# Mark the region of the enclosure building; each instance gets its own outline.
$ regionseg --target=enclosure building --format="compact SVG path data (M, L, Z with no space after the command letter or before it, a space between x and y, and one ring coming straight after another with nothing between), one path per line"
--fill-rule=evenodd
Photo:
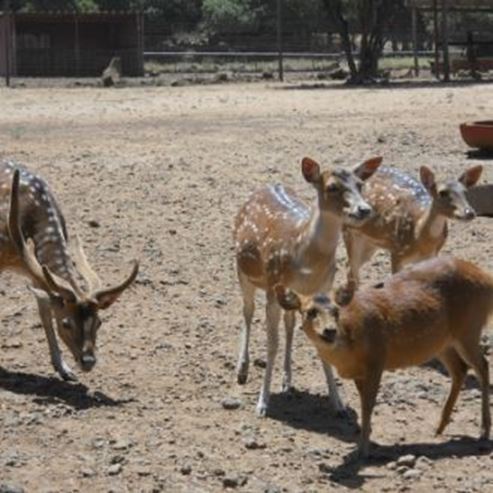
M64 12L11 13L0 17L0 75L4 75L7 68L15 76L99 76L113 57L120 57L123 75L136 76L143 74L143 15L139 12L126 11L122 12L108 12L86 13Z

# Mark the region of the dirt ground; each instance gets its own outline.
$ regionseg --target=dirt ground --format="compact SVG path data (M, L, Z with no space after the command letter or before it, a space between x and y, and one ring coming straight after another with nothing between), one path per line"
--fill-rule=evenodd
M93 264L107 283L115 282L128 273L130 258L140 258L142 268L135 286L107 312L99 335L99 365L76 384L63 383L52 371L43 330L25 280L4 272L0 289L0 483L32 492L179 492L220 491L227 488L248 492L382 491L493 492L493 442L479 443L480 394L475 379L470 376L444 437L433 437L449 382L447 377L429 366L385 375L373 419L374 455L367 464L347 462L357 437L356 412L343 419L330 415L321 365L303 334L296 332L293 370L295 393L280 394L282 347L278 357L269 416L263 420L255 416L255 405L263 373L265 350L263 299L259 296L252 338L250 379L245 386L237 385L234 371L242 316L233 263L232 224L234 214L250 192L261 184L280 181L295 188L308 202L315 197L300 173L300 159L307 154L325 165L354 165L375 154L415 175L421 163L432 166L439 176L457 176L467 165L485 163L484 181L493 179L490 161L468 156L458 130L460 121L493 117L493 85L371 89L310 89L310 85L261 83L186 87L152 87L105 90L94 88L0 88L0 153L42 174L51 185L66 216L70 233L79 231ZM446 249L493 270L493 222L480 218L470 225L452 224ZM378 254L364 271L365 282L380 280L390 272L386 255ZM347 403L359 414L359 401L351 381L341 383ZM339 248L337 284L343 281L345 252ZM239 399L240 408L226 411L221 404L225 398Z

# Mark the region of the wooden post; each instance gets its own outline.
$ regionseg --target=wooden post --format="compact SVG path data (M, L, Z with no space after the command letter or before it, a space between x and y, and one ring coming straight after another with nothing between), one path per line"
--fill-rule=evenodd
M283 65L283 45L282 40L283 42L282 35L282 0L277 0L277 34L278 56L278 62L279 80L282 81L284 80Z
M74 15L74 33L75 37L74 42L75 67L75 74L76 76L80 76L80 42L79 25L79 21L77 11Z
M438 20L438 0L433 0L433 17L434 39L434 48L435 70L435 75L438 80L440 79L440 74L439 65L440 59L439 54L439 50L438 45L439 47Z
M442 48L443 52L444 72L444 76L443 80L446 82L450 82L450 69L449 46L448 18L449 9L448 0L442 0Z
M418 50L418 46L417 23L417 9L414 5L412 8L412 30L413 48L414 64L414 68L415 76L418 77L419 75L419 71Z
M136 15L137 42L137 71L136 75L142 76L144 72L144 62L143 57L144 45L144 41L143 37L144 33L144 15L139 11Z
M12 36L11 29L10 3L10 0L4 0L4 7L5 25L4 29L5 37L5 84L8 88L10 86L11 56L11 47L12 43L11 36Z

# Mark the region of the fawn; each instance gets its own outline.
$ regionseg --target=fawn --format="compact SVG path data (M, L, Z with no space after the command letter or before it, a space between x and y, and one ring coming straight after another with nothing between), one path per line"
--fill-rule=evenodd
M317 193L317 200L311 208L299 199L293 191L280 185L266 187L252 194L236 216L234 232L237 271L243 299L243 311L245 323L242 330L237 370L237 379L240 384L245 383L248 375L250 330L254 309L254 296L257 288L266 291L267 363L263 383L257 406L257 413L263 417L267 412L272 372L278 345L278 328L281 310L276 300L273 288L279 281L305 294L310 294L331 289L335 273L335 252L343 223L350 223L356 226L364 223L371 215L372 209L361 196L360 191L363 184L376 170L381 162L381 157L367 160L352 171L338 168L322 172L318 163L305 157L302 161L302 173L306 181L314 187ZM293 311L284 313L286 340L284 366L283 391L291 388L291 351L295 319ZM332 407L338 412L343 411L344 407L338 394L336 384L330 367L324 366Z
M88 263L80 242L77 237L75 256L73 260L68 251L68 237L64 218L52 194L44 180L12 162L0 162L0 197L5 205L0 216L0 269L13 270L30 279L34 285L30 289L36 297L40 316L48 342L52 364L61 377L66 380L77 380L74 374L63 358L52 323L54 317L58 335L70 350L77 363L83 371L90 371L96 363L95 353L97 332L101 323L98 312L109 307L136 278L139 264L135 262L130 275L120 284L110 288L102 289L100 279ZM79 274L88 286L85 292L78 280Z
M351 291L359 285L359 271L362 265L369 260L378 248L387 249L391 255L392 273L398 272L406 263L419 261L437 255L447 239L447 219L455 219L463 221L471 221L475 216L475 212L467 200L465 191L477 183L482 173L482 166L474 166L464 172L458 179L438 184L433 172L425 166L421 166L420 173L421 183L401 171L391 167L382 166L366 183L362 193L364 198L374 208L375 214L357 230L348 225L344 227L343 235L348 255L348 286Z
M488 363L480 348L481 332L493 310L493 277L472 263L449 256L441 256L411 265L391 277L382 284L357 290L346 305L338 306L323 295L312 297L302 296L280 285L275 288L279 303L284 309L299 310L302 314L302 328L315 346L322 360L336 367L341 377L354 380L361 399L362 425L359 452L362 456L368 455L371 416L383 371L420 365L436 357L445 365L452 380L451 389L443 409L437 432L441 434L450 420L450 416L468 369L473 369L480 383L482 398L482 438L489 438L491 423L489 404L489 374ZM326 328L326 323L335 320L336 328Z

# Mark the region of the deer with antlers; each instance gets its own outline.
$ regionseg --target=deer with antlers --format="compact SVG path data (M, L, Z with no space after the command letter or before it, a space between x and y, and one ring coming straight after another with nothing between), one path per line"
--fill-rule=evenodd
M318 163L306 157L302 161L302 173L306 181L313 186L318 198L312 207L307 207L293 191L280 185L266 187L252 194L236 216L234 232L237 271L243 299L243 311L245 323L242 330L237 368L237 379L240 384L245 383L248 375L250 330L254 309L254 297L257 289L263 289L266 293L267 360L264 378L257 406L257 413L263 417L267 411L273 367L278 345L278 331L281 309L276 300L273 288L279 281L305 294L310 294L331 289L335 273L335 253L343 224L361 225L370 217L372 210L360 193L363 183L377 170L382 158L369 159L351 171L336 168L322 172ZM284 314L286 337L284 364L283 391L291 388L291 351L295 319L292 311ZM331 369L324 366L332 407L337 411L342 411L344 407L340 399Z
M441 434L447 425L468 369L473 369L479 381L482 399L482 438L489 438L491 423L489 400L489 374L488 363L480 347L481 332L493 310L493 277L472 263L448 256L443 256L410 265L378 286L359 289L343 306L336 305L324 295L306 297L280 285L275 288L278 301L285 310L299 310L302 315L302 328L313 343L323 361L336 367L340 376L354 381L360 396L362 425L359 451L362 456L368 455L371 417L383 371L420 365L436 357L445 365L452 380L452 386L442 412L437 434Z
M30 288L36 297L40 316L48 341L52 364L61 377L66 380L77 380L74 374L63 358L53 326L54 318L58 335L70 350L75 360L83 371L90 371L96 363L96 336L101 323L98 312L111 306L136 278L138 271L138 262L134 263L131 273L121 284L110 288L102 288L100 279L91 267L77 237L75 253L73 259L68 250L68 237L64 218L52 194L44 180L12 162L2 162L0 166L0 192L6 205L10 203L9 210L4 205L4 211L0 218L0 269L13 270L29 278L34 286ZM78 279L79 275L84 279L87 289L83 289Z
M408 263L415 262L437 255L445 243L447 236L447 220L471 221L475 216L475 212L467 200L466 191L477 183L482 173L482 166L474 166L464 172L458 179L437 184L434 173L427 166L422 166L420 170L421 183L400 170L383 165L365 184L362 195L376 213L363 225L356 230L349 225L344 227L343 235L348 255L348 287L351 292L359 285L359 272L362 265L369 260L378 248L387 249L391 255L392 272L396 272Z

